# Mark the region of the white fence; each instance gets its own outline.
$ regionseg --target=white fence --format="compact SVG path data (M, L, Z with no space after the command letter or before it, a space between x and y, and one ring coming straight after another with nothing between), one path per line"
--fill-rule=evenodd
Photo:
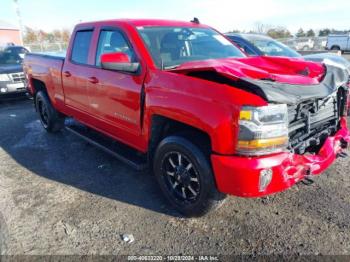
M68 46L68 44L66 43L33 43L29 44L25 44L24 46L28 48L32 52L57 52L62 53L60 52L65 52Z
M298 37L298 38L278 39L278 41L279 41L294 49L298 51L309 51L314 50L316 51L321 50L325 50L325 49L327 42L327 37Z

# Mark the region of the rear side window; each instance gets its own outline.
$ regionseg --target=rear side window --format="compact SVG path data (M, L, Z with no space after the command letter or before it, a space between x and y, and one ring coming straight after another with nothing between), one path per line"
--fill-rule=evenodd
M251 49L248 45L242 43L241 46L246 53L251 56L257 56L258 54Z
M93 32L94 31L78 31L75 36L72 52L71 59L73 62L81 64L88 64L88 58L90 45Z
M239 48L248 54L248 55L253 56L257 55L251 48L244 43L241 42L233 39L231 38L230 38L238 47L239 45Z

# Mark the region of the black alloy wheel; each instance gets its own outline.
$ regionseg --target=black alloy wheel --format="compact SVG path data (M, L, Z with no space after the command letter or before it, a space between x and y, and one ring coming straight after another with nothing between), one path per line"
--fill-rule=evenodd
M220 206L225 198L224 194L217 191L216 185L209 158L210 152L206 152L202 147L192 142L194 139L175 135L164 138L158 145L153 161L153 171L160 187L164 195L171 204L182 214L188 217L198 217L204 215Z

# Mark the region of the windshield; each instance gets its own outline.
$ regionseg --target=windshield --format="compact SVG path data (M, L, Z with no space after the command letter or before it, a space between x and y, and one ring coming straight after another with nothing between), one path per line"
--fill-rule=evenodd
M207 28L174 27L173 27L139 27L138 29L155 63L159 68L166 69L174 68L186 62L211 59L215 59L237 57L244 57L244 55L241 51L222 35L211 29Z
M2 52L4 53L0 53L0 66L3 65L11 65L22 64L23 60L21 56L19 54L13 53L8 53Z
M301 55L292 49L285 45L272 39L266 38L249 38L248 40L262 52L266 55L269 56L277 56L296 57L301 57Z
M15 54L19 55L23 60L25 55L25 54L29 53L29 51L23 47L19 46L14 46L6 48L4 52L6 53Z

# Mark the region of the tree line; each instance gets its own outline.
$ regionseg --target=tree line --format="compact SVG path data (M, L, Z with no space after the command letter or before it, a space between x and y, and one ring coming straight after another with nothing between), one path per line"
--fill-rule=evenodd
M71 33L71 31L67 29L63 29L59 30L58 29L48 32L41 30L35 30L31 28L27 27L26 26L24 33L23 40L25 44L42 43L68 43Z
M345 34L350 32L350 30L338 30L326 28L324 29L319 30L317 36L320 37L328 36L330 34ZM315 37L316 35L315 31L312 29L307 30L309 31L304 31L303 28L300 28L296 34L296 37Z
M26 26L24 34L24 43L29 44L46 42L47 43L68 43L71 33L71 31L67 29L58 29L48 32L41 30L35 30ZM238 30L231 30L230 33L251 33L266 34L271 37L277 39L294 37L291 33L287 28L280 26L275 26L267 25L260 23L256 23L253 30L247 32ZM350 30L338 30L326 28L317 31L312 29L305 30L302 28L300 28L295 35L295 37L314 37L318 36L321 37L327 36L330 34L345 34L350 32Z

